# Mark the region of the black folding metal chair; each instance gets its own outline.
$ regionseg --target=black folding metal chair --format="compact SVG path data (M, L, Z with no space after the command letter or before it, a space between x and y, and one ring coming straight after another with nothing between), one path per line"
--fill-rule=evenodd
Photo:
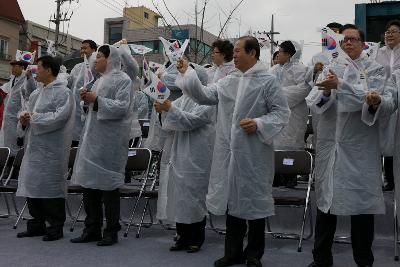
M150 199L157 198L158 193L156 187L158 176L150 176L149 174L151 163L152 153L149 149L145 148L131 148L130 147L125 171L128 172L136 173L140 172L142 174L138 177L134 177L133 181L129 183L125 184L123 188L120 188L120 195L122 199L132 198L136 198L135 202L134 202L130 218L128 222L126 230L124 234L125 238L128 235L130 228L133 223L134 217L138 206L141 199L144 198L145 202L142 212L140 221L138 225L138 229L136 235L137 239L140 236L141 228L144 224L143 222L147 211L148 204ZM153 217L149 208L150 217L151 221L150 224L153 224Z
M301 175L305 176L308 175L308 181L305 195L300 197L296 196L274 196L275 204L276 207L302 208L304 209L299 233L277 233L271 231L269 220L267 218L267 223L268 233L272 234L276 238L299 239L298 248L298 252L301 252L303 239L308 239L312 237L313 233L313 226L312 211L310 207L310 193L313 180L313 157L311 153L303 150L295 150L291 151L287 150L277 150L275 153L275 174L282 175ZM308 236L304 237L304 230L307 217L308 213L310 228L310 232Z

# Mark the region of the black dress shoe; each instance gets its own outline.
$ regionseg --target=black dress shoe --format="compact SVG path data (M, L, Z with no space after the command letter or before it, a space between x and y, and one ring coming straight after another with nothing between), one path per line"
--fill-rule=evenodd
M181 244L177 242L177 243L169 248L170 251L179 251L188 250L189 248L189 246Z
M358 267L372 267L372 265L358 265Z
M327 264L322 264L314 262L313 262L309 265L307 266L310 267L329 267L333 266L333 264L325 265Z
M24 232L17 233L17 238L33 237L38 236L42 236L46 234L46 232L45 231L41 232L42 231L37 232L29 231L22 231Z
M55 234L57 235L51 234L47 234L43 236L42 240L45 241L53 241L58 240L62 238L63 238L63 234L62 233L60 234Z
M97 241L97 246L110 246L116 244L118 241L118 236L115 232L115 234L105 234L102 239L98 242Z
M247 267L262 267L262 266L261 262L257 259L253 258L249 259L248 259L246 263Z
M200 250L200 246L189 246L187 250L187 253L195 253L199 251Z
M81 243L96 242L101 240L102 238L101 234L91 234L84 232L82 235L76 238L71 239L70 242L75 243Z
M214 262L214 266L217 267L223 267L230 266L238 264L243 264L245 263L245 259L235 259L224 257L223 257Z

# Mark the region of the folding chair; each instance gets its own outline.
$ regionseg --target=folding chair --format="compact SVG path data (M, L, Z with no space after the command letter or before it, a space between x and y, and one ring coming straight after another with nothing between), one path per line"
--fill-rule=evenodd
M20 169L22 161L24 154L24 148L21 148L17 153L17 154L14 159L11 170L4 184L4 186L8 188L11 192L10 193L12 196L16 213L18 216L16 221L14 225L13 224L13 229L16 229L22 217L27 205L27 201L25 200L24 204L21 210L17 212L17 209L15 201L15 194L17 190L18 182L19 169Z
M294 196L274 196L275 204L276 207L304 208L300 229L299 233L276 233L272 232L270 226L268 218L267 219L267 223L268 233L272 234L276 238L299 239L298 252L301 252L303 239L308 239L312 237L313 233L313 228L312 211L309 206L311 186L313 177L312 175L313 171L313 159L312 154L303 150L290 151L278 150L275 153L275 173L282 175L308 175L308 182L305 196L300 197ZM310 228L310 232L308 236L304 238L304 229L307 217L307 213L309 214Z
M141 127L142 134L142 138L147 138L148 136L149 129L150 125L150 120L148 119L139 119L139 123Z
M4 199L7 209L7 214L2 214L1 213L0 218L5 218L10 216L11 215L9 203L7 197L7 193L13 193L13 190L10 191L10 190L5 183L7 179L4 172L5 171L5 167L9 158L10 150L9 148L5 147L0 147L0 165L1 171L0 182L1 180L0 193L3 195Z
M157 180L157 176L150 177L149 172L151 164L152 154L150 150L146 148L130 148L129 150L127 162L126 167L126 172L141 172L142 174L139 178L135 178L133 183L127 183L124 187L120 189L120 195L122 199L131 198L136 198L136 202L135 200L132 211L124 236L127 237L130 228L133 223L134 216L140 200L143 196L146 200L142 213L140 221L136 235L137 239L140 235L141 229L148 206L149 200L157 197L157 192L155 189ZM150 214L150 224L153 224L153 220L151 210L149 210Z
M71 223L70 232L73 232L74 230L75 225L79 218L83 205L83 189L81 186L77 185L70 184L70 179L72 176L73 168L78 148L73 146L70 150L70 152L68 164L68 185L67 189L68 195L81 195L82 197L80 204L75 216L72 216L72 214L67 200L66 203L66 207L71 219Z

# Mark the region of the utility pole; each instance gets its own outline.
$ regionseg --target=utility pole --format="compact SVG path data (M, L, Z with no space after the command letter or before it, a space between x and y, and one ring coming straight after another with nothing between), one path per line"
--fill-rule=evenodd
M65 2L69 2L76 1L78 4L79 0L56 0L56 6L57 4L56 12L57 13L53 14L49 21L55 24L56 25L55 34L55 41L54 39L55 44L55 48L57 49L59 44L60 26L60 23L70 21L73 14L73 12L71 12L71 14L66 13L68 12L61 12L61 7Z
M270 43L271 61L271 67L273 63L273 55L275 51L275 47L279 45L278 44L275 40L274 36L281 33L277 32L275 32L274 25L274 15L272 14L271 24L271 28L269 32L264 31L262 32L257 31L260 35L261 33L267 35L268 39L269 37Z

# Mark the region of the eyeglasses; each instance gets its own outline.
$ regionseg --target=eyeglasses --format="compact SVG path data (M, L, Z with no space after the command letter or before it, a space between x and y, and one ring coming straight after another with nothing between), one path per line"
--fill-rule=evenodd
M386 31L385 34L385 36L394 35L400 33L399 31Z
M360 38L352 37L344 37L343 42L344 43L350 42L351 43L356 43L360 41Z

